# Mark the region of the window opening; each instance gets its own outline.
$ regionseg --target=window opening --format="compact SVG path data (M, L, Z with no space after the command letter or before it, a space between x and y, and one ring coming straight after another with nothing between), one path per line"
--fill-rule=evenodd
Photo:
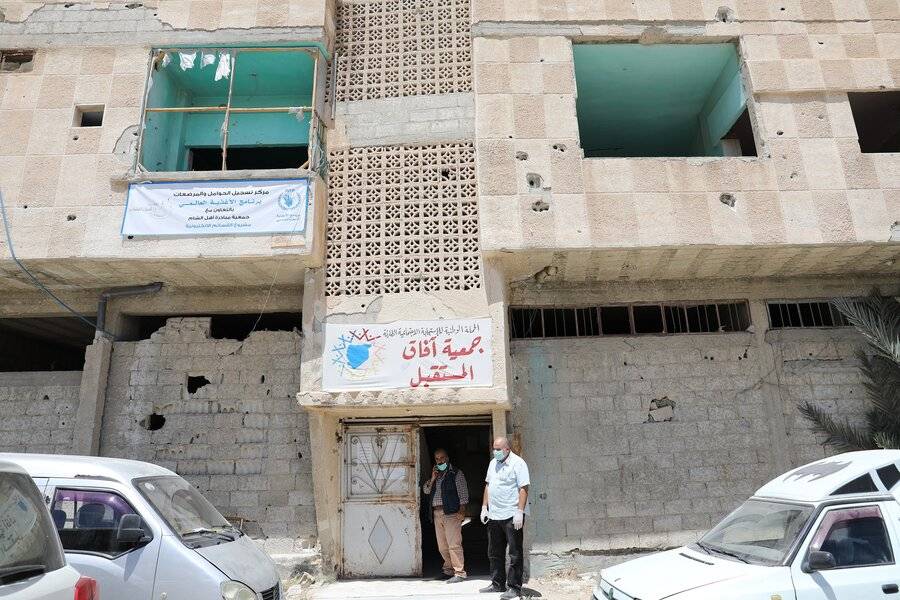
M266 168L318 168L324 159L322 146L323 126L313 106L317 91L318 53L307 48L232 48L215 50L193 49L161 50L155 51L148 88L140 153L142 167L150 171L226 170Z
M33 70L34 57L35 55L34 51L12 50L14 51L0 51L0 73L27 73Z
M91 106L76 106L73 127L98 127L102 126L104 113L104 105L93 105Z
M891 490L898 481L900 481L900 471L893 463L884 467L877 469L877 473L883 484L887 490Z
M44 317L40 318L0 318L0 372L37 371L71 371L83 370L86 348L93 343L95 330L76 317Z
M649 306L635 306L632 308L634 323L634 331L638 334L642 334L663 333L665 330L662 307L658 305L651 305Z
M68 551L99 553L113 557L118 556L134 548L134 544L122 543L117 540L118 526L124 516L138 514L124 498L114 492L103 490L74 490L58 488L55 493L51 509L51 514L64 549ZM146 525L141 523L146 535L152 535L152 532Z
M846 327L850 325L840 312L835 309L829 302L816 300L784 301L776 300L767 302L767 307L770 329L801 328L819 328Z
M748 303L743 301L702 304L694 303L619 305L588 307L564 307L542 308L514 307L510 309L511 339L566 337L591 337L617 335L712 333L746 331L751 323Z
M891 153L900 152L900 91L848 93L851 110L857 130L860 148L862 153Z
M866 493L879 491L869 474L865 474L840 487L831 494L833 496L840 495Z
M580 136L585 157L724 156L756 156L756 151L747 105L747 95L743 87L737 49L734 44L575 44L574 54L577 95L576 105Z
M308 148L304 146L256 146L252 147L231 147L228 152L226 164L227 170L278 169L297 169L308 162ZM222 163L222 148L189 148L189 171L201 171L218 170Z
M210 334L213 339L225 339L244 340L250 335L251 331L302 331L302 313L294 313L278 312L276 313L265 313L260 317L260 313L242 314L212 315Z
M864 506L830 511L825 514L812 540L809 550L827 552L835 558L835 568L858 567L894 563L893 555L881 511L878 506Z

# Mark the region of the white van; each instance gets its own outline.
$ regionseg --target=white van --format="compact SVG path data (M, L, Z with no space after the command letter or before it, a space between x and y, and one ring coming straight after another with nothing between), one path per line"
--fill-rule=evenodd
M601 578L594 591L594 600L871 600L900 598L900 484L900 450L878 450L843 454L808 464L770 481L695 544L633 560L602 571Z
M235 528L191 485L172 471L147 463L121 459L52 455L0 454L0 459L15 463L25 469L45 495L68 562L81 573L96 579L104 599L119 600L279 600L282 595L281 585L274 563L255 543Z
M90 578L82 576L73 568L67 565L60 542L40 492L26 472L15 464L0 459L0 599L31 600L99 600L96 582Z

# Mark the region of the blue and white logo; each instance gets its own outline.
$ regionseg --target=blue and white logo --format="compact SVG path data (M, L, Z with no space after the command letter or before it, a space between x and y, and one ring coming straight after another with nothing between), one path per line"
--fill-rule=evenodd
M291 190L283 193L279 196L278 201L279 207L283 210L295 210L301 206L303 199L297 190Z

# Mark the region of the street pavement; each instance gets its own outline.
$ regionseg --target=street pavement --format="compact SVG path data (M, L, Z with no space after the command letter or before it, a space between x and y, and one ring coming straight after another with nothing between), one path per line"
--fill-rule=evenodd
M415 579L397 579L340 581L327 585L313 593L312 600L345 600L349 599L384 600L406 600L412 598L423 600L496 600L501 594L480 594L477 590L490 584L487 578L473 578L459 583L447 584L443 581Z

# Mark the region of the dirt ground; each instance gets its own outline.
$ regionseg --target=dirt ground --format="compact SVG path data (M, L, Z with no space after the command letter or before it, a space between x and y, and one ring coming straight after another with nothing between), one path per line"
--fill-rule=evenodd
M593 586L597 577L597 573L588 573L578 574L574 571L560 571L543 577L530 580L525 587L523 597L528 598L540 598L548 600L590 600ZM302 581L297 581L287 588L284 600L309 600L326 597L330 600L339 597L350 599L361 597L354 593L350 595L334 594L341 584L336 584L332 581L315 581L308 577ZM442 600L467 600L471 597L480 597L476 594L464 594L447 596L443 593L436 595L430 593L432 587L444 593L451 590L440 585L435 587L433 582L423 581L420 587L417 583L415 590L409 590L409 584L414 582L405 580L397 586L396 595L389 593L391 600L398 598L410 598ZM372 598L387 598L379 593L373 592ZM479 582L479 586L489 582L485 581ZM389 583L382 580L379 585Z

